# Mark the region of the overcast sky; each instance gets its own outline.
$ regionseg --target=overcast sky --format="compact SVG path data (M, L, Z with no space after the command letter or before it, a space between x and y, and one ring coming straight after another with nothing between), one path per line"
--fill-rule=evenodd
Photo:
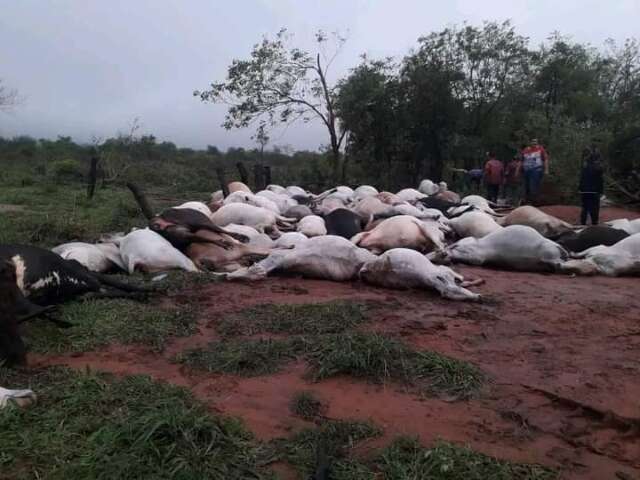
M417 37L465 21L479 25L483 20L510 20L537 45L555 30L598 46L608 37L621 41L630 36L640 36L640 0L449 0L235 0L0 0L0 76L6 85L17 88L25 98L24 104L8 115L0 112L0 136L27 134L38 138L68 135L83 143L95 136L104 138L126 130L132 119L138 116L144 133L152 133L161 140L171 140L180 146L203 147L210 143L224 149L233 146L252 146L251 131L227 131L220 127L225 111L224 106L204 104L191 95L194 89L204 89L211 81L223 79L231 59L247 57L253 44L265 34L273 34L285 26L294 34L298 45L311 46L315 30L348 32L348 41L336 65L334 76L341 76L358 62L358 56L364 52L373 57L400 56L416 45ZM315 149L327 140L320 126L300 125L274 134L273 143Z

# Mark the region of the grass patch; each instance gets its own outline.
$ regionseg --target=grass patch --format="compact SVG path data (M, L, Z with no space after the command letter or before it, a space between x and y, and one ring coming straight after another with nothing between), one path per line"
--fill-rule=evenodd
M425 390L465 398L471 396L480 386L483 380L483 375L476 367L468 363L429 351L415 351L399 341L375 333L353 333L325 336L313 345L307 356L313 378L319 380L338 375L348 375L377 382L394 381L412 385L423 386Z
M424 392L450 395L459 398L469 398L481 387L484 375L472 364L429 351L415 351L399 341L378 334L356 332L313 336L296 336L286 339L236 339L214 342L205 347L187 351L178 356L177 360L192 367L210 372L250 376L268 375L277 372L285 364L301 356L309 362L309 376L316 381L339 375L345 375L377 382L391 381L419 387Z
M106 232L127 230L134 226L142 226L147 222L140 213L131 196L126 190L98 189L94 198L90 201L86 199L86 189L74 186L59 186L48 184L35 186L17 187L3 187L0 191L0 203L24 205L25 211L4 213L0 217L0 243L24 243L47 247L75 240L93 241Z
M59 318L73 324L72 328L62 329L45 320L33 320L26 331L25 339L34 351L41 353L57 353L90 351L112 343L147 345L156 351L161 351L170 337L192 335L196 330L196 320L194 311L185 308L177 309L161 308L152 304L121 299L99 300L95 299L75 302L62 305L58 314Z
M2 434L2 447L0 451L0 470L4 479L13 480L30 478L71 479L107 478L111 480L123 479L254 479L274 478L269 472L262 471L258 465L260 449L238 421L212 415L184 389L152 381L147 377L134 376L118 379L106 374L78 373L65 369L50 369L20 374L0 369L0 385L29 385L39 396L39 403L28 409L9 408L0 411L0 430Z
M382 454L377 462L376 469L381 474L380 478L398 480L426 479L435 480L550 480L558 478L558 473L547 468L538 465L518 464L499 460L474 451L470 449L445 442L439 442L429 449L422 447L417 440L409 438L400 438L393 442Z
M331 420L319 427L306 429L288 439L279 439L272 442L276 457L289 463L301 473L301 478L310 478L309 475L313 474L320 459L328 460L331 465L331 478L337 480L352 480L364 478L371 478L370 473L366 467L348 459L349 451L353 449L358 442L381 435L381 429L370 423L364 422Z
M217 329L222 335L253 335L259 333L278 333L314 335L343 332L354 328L365 321L366 306L361 303L342 301L332 301L334 302L303 304L265 304L242 310L221 322Z
M318 417L321 413L324 406L322 402L313 392L307 391L300 392L297 392L293 397L290 404L290 409L293 414L306 420L312 420Z
M285 364L294 359L304 348L303 342L299 339L280 340L268 339L259 339L257 340L228 340L210 343L207 347L189 350L178 355L176 360L191 367L213 373L224 373L250 377L276 373Z

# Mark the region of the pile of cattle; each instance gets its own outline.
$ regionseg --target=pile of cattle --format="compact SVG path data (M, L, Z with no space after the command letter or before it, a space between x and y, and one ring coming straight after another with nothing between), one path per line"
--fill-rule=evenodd
M208 204L194 200L165 210L149 220L149 226L126 233L104 235L97 244L73 242L48 250L26 245L0 245L0 338L0 354L7 362L18 361L25 352L20 340L16 345L17 322L47 313L48 307L90 292L106 296L137 295L147 289L119 281L109 274L115 271L148 273L179 269L191 272L212 271L229 280L257 280L278 272L336 281L361 280L370 284L391 288L428 288L451 300L477 300L481 296L468 289L482 280L468 280L443 264L462 263L526 271L566 272L571 274L640 275L640 220L619 219L600 226L576 227L533 207L501 208L476 194L462 198L445 185L423 180L418 189L407 188L395 193L381 192L369 185L353 189L342 185L317 195L295 186L271 185L256 194L240 182L229 183L226 199L221 191L213 193ZM0 404L10 394L0 390Z
M221 191L213 193L209 203L192 201L167 209L150 219L148 227L121 234L107 234L96 244L75 242L58 246L49 251L22 245L0 245L0 257L15 264L18 288L31 300L40 305L55 304L86 292L130 293L136 289L105 274L116 270L128 272L157 272L175 269L216 272L228 279L259 279L276 272L286 272L306 277L342 281L360 279L368 283L395 288L423 287L437 290L444 297L459 300L480 298L469 290L463 278L442 264L463 263L526 271L566 272L579 274L632 275L640 273L640 220L619 219L602 226L577 227L545 213L535 207L501 208L476 194L462 198L443 184L424 180L417 189L407 188L396 193L380 192L372 186L361 186L355 189L340 186L317 195L295 186L283 187L274 184L255 194L242 182L229 183L229 195L225 198Z

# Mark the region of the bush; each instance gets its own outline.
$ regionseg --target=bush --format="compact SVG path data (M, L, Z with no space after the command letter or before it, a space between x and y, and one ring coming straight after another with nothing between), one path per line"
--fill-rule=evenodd
M51 169L54 179L59 182L72 181L79 181L83 179L84 173L81 164L77 160L68 158L70 159L65 159L56 161L51 164Z

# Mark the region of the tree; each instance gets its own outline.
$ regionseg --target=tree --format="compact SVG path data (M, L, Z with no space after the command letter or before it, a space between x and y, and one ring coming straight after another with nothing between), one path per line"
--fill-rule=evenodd
M0 111L4 111L7 112L12 110L15 106L19 105L22 101L16 89L12 89L5 86L0 78Z
M556 125L561 116L573 118L578 122L597 122L603 119L605 105L599 93L599 77L602 72L603 65L602 60L596 51L584 45L572 42L558 33L554 33L550 38L550 45L543 45L534 57L537 68L533 89L536 96L543 109L548 125L548 133Z
M365 57L362 63L351 71L350 75L338 83L339 89L336 104L336 110L344 130L348 133L344 167L348 159L352 158L373 179L381 181L381 172L385 172L386 188L392 190L395 177L392 162L397 156L400 128L398 120L398 109L397 80L394 76L394 65L389 61L368 61ZM347 168L343 169L343 183Z
M264 123L261 123L257 129L255 135L251 138L259 145L260 160L262 163L264 154L264 150L266 146L269 142L270 138L266 130L266 127Z
M194 92L203 102L226 103L229 107L223 126L228 129L249 127L254 121L259 120L264 128L281 124L288 125L299 120L306 122L316 119L321 121L329 135L334 178L338 178L340 162L340 151L346 131L340 129L335 110L335 87L330 84L327 77L329 68L346 40L336 33L328 35L321 31L317 32L315 38L318 51L315 56L308 52L289 45L291 38L282 28L273 40L265 37L260 44L255 44L248 60L234 60L229 68L225 82L212 83L208 90ZM326 50L332 44L331 53Z
M466 25L462 28L452 27L439 32L432 33L419 39L420 47L416 55L424 64L436 66L442 71L457 72L460 76L459 80L452 84L454 96L462 101L467 112L467 132L473 135L481 135L492 118L506 103L506 98L511 90L527 83L529 54L527 38L517 34L511 23L507 21L502 23L492 22L485 22L482 28Z

